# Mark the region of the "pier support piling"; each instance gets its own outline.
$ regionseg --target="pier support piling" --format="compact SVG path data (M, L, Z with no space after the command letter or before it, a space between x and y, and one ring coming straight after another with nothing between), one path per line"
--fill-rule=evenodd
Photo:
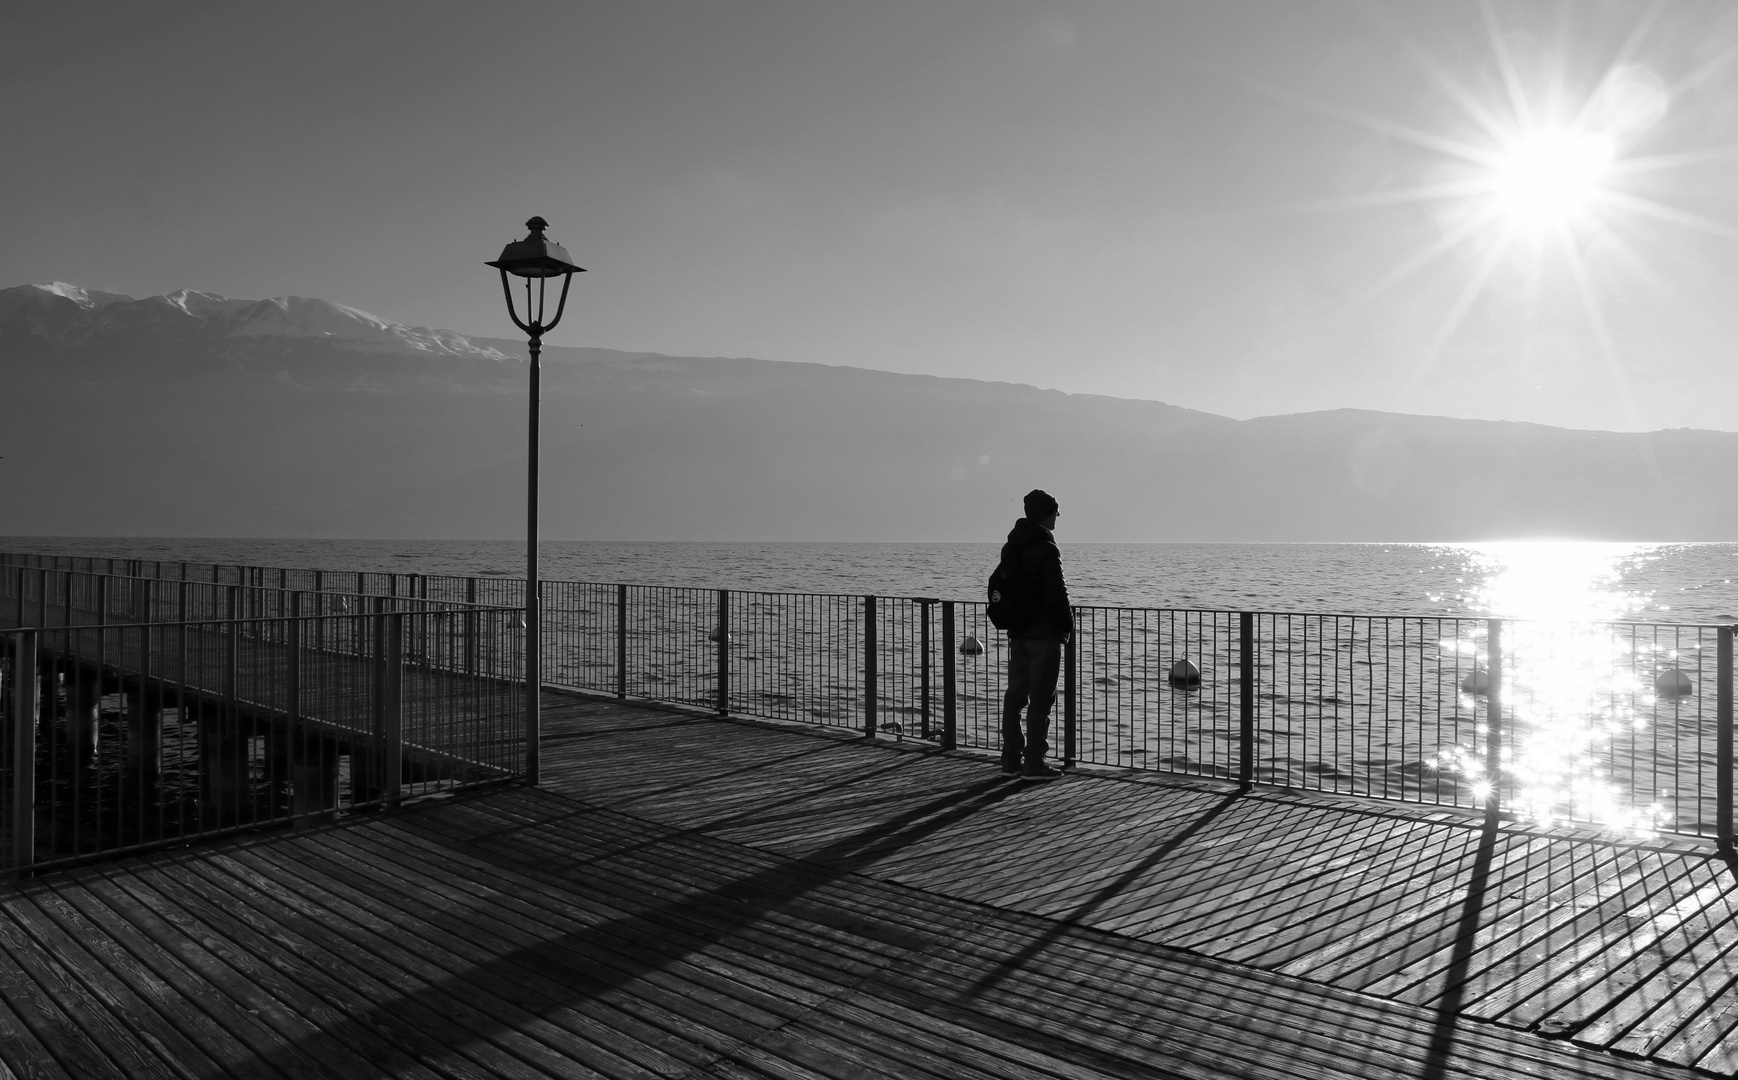
M290 749L291 813L298 822L308 819L328 820L337 809L339 792L339 746L332 740L320 738L306 738L297 741Z
M80 761L95 759L99 743L99 727L102 692L100 673L92 669L82 667L75 670L67 680L69 733Z
M247 764L245 752L246 745L240 725L228 709L217 703L207 702L197 707L197 725L203 792L207 806L221 817L238 814L247 793Z
M154 781L160 777L162 758L162 741L163 699L159 690L139 689L130 695L126 750L128 768L136 772L145 780Z

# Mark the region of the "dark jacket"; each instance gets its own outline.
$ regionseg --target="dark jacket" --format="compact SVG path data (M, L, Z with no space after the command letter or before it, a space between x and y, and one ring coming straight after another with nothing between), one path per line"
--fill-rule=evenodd
M1068 641L1074 629L1074 621L1061 564L1060 553L1050 530L1023 517L1015 523L1001 552L1001 561L1019 572L1021 581L1030 583L1042 596L1040 617L1026 628L1008 633L1011 638Z

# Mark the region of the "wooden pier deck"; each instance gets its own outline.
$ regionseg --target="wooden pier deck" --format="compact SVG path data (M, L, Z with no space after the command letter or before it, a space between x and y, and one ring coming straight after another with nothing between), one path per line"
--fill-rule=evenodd
M18 1077L480 1077L1049 1078L1146 1077L1617 1078L1734 1072L1733 876L1711 851L1690 844L1620 845L1592 835L1530 833L1416 808L1106 774L1035 785L1000 779L985 758L551 693L545 714L544 787L479 790L310 831L269 833L57 873L0 890L0 1059Z

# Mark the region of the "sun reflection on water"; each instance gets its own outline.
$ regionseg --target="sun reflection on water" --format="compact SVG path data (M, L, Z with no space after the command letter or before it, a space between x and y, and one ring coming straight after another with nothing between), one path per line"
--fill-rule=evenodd
M1484 582L1472 599L1475 608L1503 618L1500 691L1503 708L1499 777L1505 807L1522 819L1552 825L1572 818L1635 835L1652 835L1670 820L1660 798L1669 797L1679 757L1676 725L1666 742L1649 729L1662 705L1675 718L1678 693L1660 693L1681 664L1697 669L1700 638L1693 634L1686 644L1681 634L1622 624L1640 613L1649 598L1623 588L1623 567L1650 558L1659 545L1541 541L1481 544L1469 551ZM1494 781L1487 773L1487 698L1473 686L1462 686L1462 707L1479 715L1478 746L1455 746L1440 764L1457 772L1481 798ZM1649 782L1662 776L1660 753L1671 751L1663 789ZM1488 670L1488 639L1471 644Z

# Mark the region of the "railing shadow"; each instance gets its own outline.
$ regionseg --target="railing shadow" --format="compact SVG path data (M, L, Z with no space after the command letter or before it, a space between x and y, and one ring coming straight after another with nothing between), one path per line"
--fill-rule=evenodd
M481 981L523 982L527 971L547 970L551 956L566 955L583 970L586 985L569 989L566 1001L550 1002L549 1008L605 995L623 985L679 962L692 950L671 939L672 924L705 924L707 938L717 940L745 929L891 851L899 850L991 807L1020 790L1018 786L990 779L928 802L836 840L800 859L763 855L755 860L774 862L693 895L527 945L385 1003L364 1014L347 1016L335 1030L330 1026L318 1037L361 1046L378 1040L378 1032L416 1026L407 1016L441 1014L448 998L465 993L459 986ZM538 876L543 860L534 847L520 852L509 835L543 830L547 824L542 818L514 829L493 831L484 838L442 840L464 857L500 867L512 874ZM272 1056L265 1064L292 1070L301 1060L287 1052ZM585 960L600 949L613 953L615 966L607 970ZM507 1021L491 1018L493 1030L474 1032L479 1038L511 1028ZM680 830L659 828L664 843L685 834ZM571 803L567 798L539 792L526 797ZM572 881L551 881L552 888L575 888ZM623 942L631 946L630 957L620 951Z
M1226 795L1138 862L1063 915L1054 917L1048 929L981 977L956 1000L963 1002L976 998L1022 968L1048 946L1082 923L1092 912L1117 895L1234 805L1240 797L1236 792Z
M1433 1006L1435 1017L1423 1069L1418 1080L1444 1080L1448 1075L1472 957L1476 947L1476 937L1482 918L1499 831L1499 823L1495 814L1488 814L1483 822L1458 921L1451 959L1444 976L1444 992Z

